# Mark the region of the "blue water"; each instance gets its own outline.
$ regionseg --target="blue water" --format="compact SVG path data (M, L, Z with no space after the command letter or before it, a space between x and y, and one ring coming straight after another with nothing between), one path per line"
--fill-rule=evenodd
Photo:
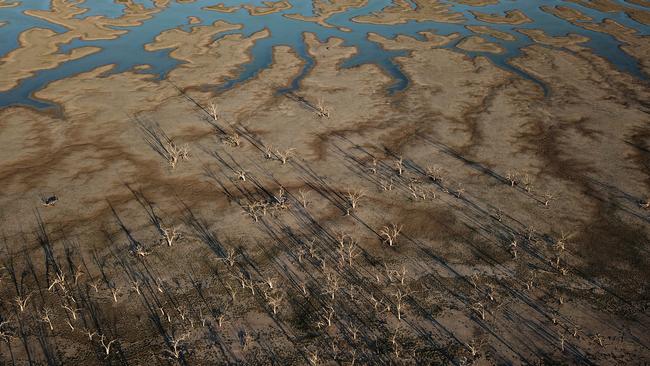
M61 47L61 52L84 46L102 47L102 51L77 60L67 62L54 69L40 71L11 90L0 94L0 107L19 104L42 108L52 107L48 102L35 99L32 94L52 82L108 64L118 65L112 72L121 72L143 64L152 66L144 72L153 74L157 78L162 78L180 63L169 56L170 50L148 52L142 46L153 41L154 37L168 29L178 27L187 30L192 26L187 24L187 16L199 16L203 25L220 20L243 25L243 29L220 34L216 38L232 33L241 33L246 36L264 29L270 30L272 36L258 41L251 50L252 60L244 66L239 76L220 85L215 85L215 90L223 90L249 79L272 64L272 47L279 45L289 45L305 62L303 73L294 80L289 90L298 88L302 79L314 64L307 52L303 39L303 32L313 32L321 41L333 36L345 39L345 45L358 47L358 53L344 63L342 67L354 67L361 64L374 63L384 69L394 80L388 91L392 93L408 88L409 80L392 59L407 53L400 51L387 51L367 39L367 33L372 32L391 38L399 34L418 37L418 31L433 31L444 35L457 32L464 36L472 34L464 26L469 25L485 25L515 35L516 41L505 41L484 35L488 40L502 45L507 51L499 55L456 50L473 56L480 55L490 58L496 65L537 82L534 78L510 65L508 60L520 54L520 49L533 43L526 35L516 32L516 28L541 28L551 35L582 34L592 39L586 45L599 55L607 59L619 69L646 81L648 77L639 70L637 61L619 49L620 43L609 35L582 29L543 11L538 7L560 5L574 7L598 22L605 18L613 19L626 26L636 29L643 35L650 34L650 27L636 22L623 13L602 13L579 5L557 0L537 1L503 1L499 4L477 8L454 3L451 10L463 13L467 21L459 24L431 22L410 22L397 25L383 25L354 23L351 18L376 12L391 4L391 0L371 0L367 6L335 15L327 20L330 24L351 29L351 33L321 26L315 23L289 19L282 15L298 13L307 16L313 15L311 1L291 0L293 8L277 13L252 17L245 8L232 13L223 13L201 9L222 1L210 0L199 0L191 3L173 2L139 26L122 28L129 32L113 40L89 41L75 40ZM23 14L25 9L48 9L50 4L41 0L25 0L19 6L12 8L0 8L0 20L9 23L0 28L0 56L18 47L18 34L32 27L48 28L58 33L65 32L66 28ZM520 9L535 22L515 26L484 23L476 20L469 10L491 13L502 13L512 9ZM126 7L122 4L104 0L87 0L79 6L89 9L78 18L101 15L112 18L119 17ZM262 0L241 2L225 0L225 6L235 6L243 3L262 6ZM151 0L139 0L138 3L150 8L155 7ZM462 38L445 46L453 49ZM630 3L622 3L630 8Z

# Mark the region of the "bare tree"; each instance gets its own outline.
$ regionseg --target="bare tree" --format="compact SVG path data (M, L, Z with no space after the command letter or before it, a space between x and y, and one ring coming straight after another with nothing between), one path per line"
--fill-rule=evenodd
M76 286L78 283L79 278L80 278L85 274L81 268L80 266L76 266L74 272L74 285Z
M242 170L239 170L237 173L237 175L238 179L244 182L246 181L246 177L247 175L246 171Z
M84 332L90 341L92 341L93 337L99 334L95 331L91 331L87 329L85 329Z
M223 261L229 266L232 267L236 264L236 259L238 256L235 249L231 248L226 251L226 256L220 259Z
M106 358L109 356L111 347L113 343L117 341L117 339L110 340L107 344L106 342L106 338L104 334L100 335L100 344L101 346L104 350Z
M181 238L181 234L176 227L169 227L169 228L161 226L161 228L160 226L162 236L160 241L164 241L167 245L171 247L175 241Z
M233 132L233 133L226 135L223 139L222 137L222 142L233 147L240 147L242 143L241 137L240 136L237 132Z
M227 289L232 301L235 302L237 293L238 293L237 288L228 283L225 284L226 289Z
M545 207L548 207L550 202L556 198L554 194L550 192L548 192L544 194L542 202Z
M481 349L484 344L484 340L477 341L473 339L470 343L466 344L467 347L470 352L471 356L475 357L479 355Z
M294 156L295 148L288 148L283 151L277 150L276 149L276 154L280 160L282 165L286 164L290 158Z
M32 294L33 293L28 293L30 294L24 295L19 294L14 300L17 305L18 305L20 312L24 312L26 308L28 302Z
M513 238L513 239L510 244L510 251L514 259L517 259L517 255L518 245L516 238Z
M265 158L269 160L273 159L273 149L272 145L269 145L264 147L265 153L264 151Z
M346 262L351 268L353 265L353 261L360 253L357 244L354 240L350 239L346 241L339 241L339 253L342 262Z
M597 343L602 347L604 347L604 340L602 336L598 333L597 333L593 335L593 340Z
M392 191L393 187L393 178L391 177L388 182L382 180L381 179L379 183L381 187L384 191Z
M510 184L510 186L514 187L515 185L519 183L519 174L515 171L508 171L506 174L506 179Z
M121 292L121 289L115 285L114 285L110 287L110 289L114 303L117 303L118 301L118 297Z
M43 308L43 309L39 316L41 321L48 324L50 330L54 330L51 318L51 310L47 308Z
M371 166L370 171L370 173L374 175L374 174L378 174L377 173L378 162L376 158L374 158L373 157Z
M409 294L408 292L404 292L400 289L397 289L395 293L393 294L396 300L396 308L397 316L398 320L402 321L402 314L403 316L402 310L404 306L404 300Z
M185 160L189 160L190 156L189 151L189 145L185 144L181 146L177 146L174 142L170 140L165 148L167 154L167 158L168 162L172 169L174 169L180 161Z
M48 291L52 291L55 286L59 284L60 289L65 292L65 283L66 285L65 278L65 273L58 271L55 278L52 282L48 288Z
M427 166L425 170L427 177L428 177L434 182L442 182L444 175L443 169L439 166Z
M272 309L274 315L277 315L279 309L284 299L284 294L279 291L272 291L272 293L268 296L267 300Z
M309 352L308 360L310 364L310 365L315 366L320 365L320 360L317 349L316 351L313 351Z
M65 304L63 304L62 307L64 309L68 312L69 312L73 319L73 320L77 320L77 313L81 310Z
M365 197L365 192L362 190L348 190L347 195L348 202L349 202L352 208L353 209L357 208L358 204L363 197Z
M181 356L183 351L181 346L181 342L183 342L188 338L189 334L190 333L186 333L177 338L173 337L174 336L170 337L170 349L166 350L170 355L172 357L175 359L179 359Z
M388 246L394 246L396 243L398 237L404 225L400 225L392 224L389 226L384 226L379 232L380 236L384 236L384 241L390 245Z
M330 118L330 110L329 108L325 106L324 100L321 96L317 102L316 108L317 114L320 117Z
M212 100L207 106L208 112L214 121L217 121L219 117L218 108L216 101Z
M484 306L481 302L477 302L472 305L472 310L473 310L478 314L479 314L482 320L485 320L486 318L486 311Z
M308 204L308 191L301 189L299 189L298 194L299 200L303 208L306 208Z
M397 171L399 176L402 176L403 172L404 172L403 157L400 156L395 162L395 167Z

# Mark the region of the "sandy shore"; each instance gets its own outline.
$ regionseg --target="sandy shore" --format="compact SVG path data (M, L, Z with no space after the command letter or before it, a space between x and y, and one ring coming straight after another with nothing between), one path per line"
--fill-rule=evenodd
M490 42L479 36L470 36L463 39L457 46L457 48L467 51L478 52L486 52L498 54L504 52L504 49L498 43Z
M21 33L19 37L19 47L0 58L0 91L6 91L16 86L22 80L31 76L36 72L40 70L52 69L67 61L78 59L100 51L98 47L78 47L66 54L59 51L60 47L74 40L90 40L113 39L128 32L128 30L111 28L115 26L122 27L133 27L141 25L143 21L150 18L167 5L167 0L160 0L156 2L154 8L146 9L140 5L129 1L125 2L126 9L121 17L115 18L108 18L101 16L94 16L83 18L75 18L88 11L74 2L69 2L62 0L52 0L51 9L47 11L35 10L26 10L25 14L65 27L69 31L61 33L57 33L52 30L43 28L32 28Z
M288 18L304 21L313 22L325 27L334 27L327 22L327 19L333 15L347 11L349 9L363 7L368 4L368 0L341 0L335 1L313 0L313 8L314 16L306 16L299 14L285 14L284 16Z
M17 1L0 0L0 8L6 8L15 7L21 4L21 2Z
M518 25L532 22L532 20L525 14L520 10L516 9L514 10L506 11L505 15L484 13L476 11L469 11L474 15L476 19L484 22L498 24L503 24Z
M394 5L391 5L374 14L355 17L351 20L360 23L387 24L401 24L410 21L431 21L447 23L461 23L464 19L463 14L450 11L450 5L437 1L414 0L415 7L405 0L393 0Z
M75 36L67 33L60 35L49 29L37 28L33 28L22 33L19 38L20 47L9 53L0 59L0 92L9 90L18 85L19 81L29 77L39 70L52 69L65 62L84 57L102 50L96 47L83 47L75 48L67 54L59 53L59 47L63 44L69 43Z
M508 33L497 30L487 26L466 26L467 29L475 33L480 34L488 35L493 37L507 41L514 41L516 38L512 35Z
M546 34L543 30L539 29L518 29L517 31L529 37L534 41L541 44L550 46L559 47L568 47L578 45L589 41L589 38L581 35L575 34L569 34L565 36L550 36Z
M277 1L263 1L264 6L242 5L248 11L250 15L255 16L259 16L278 12L292 8L291 2L284 0Z

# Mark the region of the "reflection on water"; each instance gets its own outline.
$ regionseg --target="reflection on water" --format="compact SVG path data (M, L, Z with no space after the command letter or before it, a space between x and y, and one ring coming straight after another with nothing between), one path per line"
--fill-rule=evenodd
M606 18L613 19L624 25L638 30L640 35L650 33L649 27L639 24L621 12L604 13L582 6L554 0L538 1L502 1L498 4L478 8L455 3L450 10L464 13L466 21L459 24L432 22L411 22L395 25L362 24L353 22L351 18L376 12L391 4L391 0L371 0L366 7L349 9L328 19L328 23L351 31L324 27L316 23L290 19L282 15L298 13L307 16L313 15L311 1L291 0L292 8L284 11L260 16L251 16L247 10L241 9L229 14L201 9L219 2L214 0L199 0L192 2L173 2L138 27L124 27L129 32L113 40L87 41L76 40L61 47L61 52L68 52L72 49L83 46L100 46L102 51L79 59L67 62L54 69L40 71L11 90L0 94L0 106L19 104L47 107L47 103L33 99L32 93L44 87L47 83L108 64L118 65L112 72L121 72L142 64L152 65L146 72L161 78L179 63L169 56L169 50L149 52L142 45L152 42L155 36L168 29L178 27L189 30L187 16L198 16L204 25L220 20L243 25L243 29L219 34L217 38L232 33L242 33L247 36L266 28L271 31L271 36L258 41L252 49L252 61L244 66L239 76L215 87L219 89L228 88L252 77L272 63L272 48L277 45L290 45L305 62L303 73L292 84L291 88L298 88L301 79L313 65L303 40L302 32L313 32L322 40L333 36L345 39L345 45L358 47L358 53L344 63L342 67L352 67L367 63L376 63L396 80L389 90L394 93L408 87L408 79L393 62L393 58L406 52L383 50L379 45L367 39L367 33L372 32L391 38L399 34L413 36L422 39L418 32L432 29L439 34L459 33L463 36L473 34L464 27L470 25L486 25L515 36L515 41L506 41L486 35L480 35L492 42L499 43L506 51L500 54L461 51L473 56L480 54L489 58L497 65L529 78L526 74L510 65L507 60L519 54L521 48L534 43L530 38L514 30L518 28L541 28L549 35L557 36L572 33L585 35L592 40L584 44L622 70L644 79L635 60L619 49L620 42L609 35L584 29L540 10L540 5L554 6L559 5L574 7L598 22ZM0 20L9 23L0 28L0 54L5 54L18 47L18 37L21 32L32 27L49 28L57 32L66 32L64 27L23 14L26 9L49 9L49 4L41 0L24 0L18 7L0 9ZM521 25L491 24L476 20L469 10L479 10L484 13L500 13L512 9L520 9L534 21ZM87 12L75 17L83 17L100 15L113 18L121 16L125 6L119 3L102 0L86 0L80 7L88 8ZM236 6L243 3L262 6L263 1L226 1L225 6ZM136 2L148 8L155 7L151 1L141 0ZM462 36L444 47L454 48ZM629 8L633 4L625 3Z

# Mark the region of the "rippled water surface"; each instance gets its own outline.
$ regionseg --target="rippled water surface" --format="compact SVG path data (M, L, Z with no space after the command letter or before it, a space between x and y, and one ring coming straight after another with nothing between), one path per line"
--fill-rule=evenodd
M608 34L586 30L541 10L539 6L570 6L593 18L592 22L599 22L605 18L612 19L643 34L650 34L648 26L638 23L621 12L602 13L593 9L564 1L502 1L498 4L479 7L454 4L450 11L463 12L466 21L458 24L410 21L404 24L392 25L364 24L351 21L354 17L380 11L391 4L391 0L372 0L363 8L353 8L328 18L328 23L335 26L331 28L314 23L286 18L284 14L314 15L311 1L290 0L292 8L267 15L251 15L248 10L242 8L232 13L225 13L202 9L218 2L214 0L201 0L193 2L172 2L140 26L123 28L129 32L113 40L84 41L77 39L61 47L62 53L81 46L100 46L103 51L64 63L57 68L40 71L11 90L0 94L0 106L19 104L47 107L47 103L34 99L31 94L53 81L108 64L119 65L112 72L126 71L136 65L147 64L152 66L146 72L162 77L177 65L178 61L169 56L170 50L151 52L145 50L143 45L152 42L155 36L168 29L179 27L189 30L188 16L198 16L204 25L220 20L243 25L243 29L219 34L217 38L234 32L248 35L266 28L270 30L271 36L257 42L252 51L253 60L243 68L239 76L217 87L228 88L251 77L271 64L273 47L277 45L289 45L306 61L303 76L313 65L303 41L303 32L313 32L322 40L332 36L344 39L346 45L356 46L360 52L343 64L344 68L366 63L375 63L387 71L395 80L390 92L398 92L408 86L408 79L393 62L393 58L406 52L383 50L379 45L366 39L369 32L374 32L386 37L393 37L399 34L420 37L419 31L433 30L439 34L459 33L463 36L473 34L464 27L470 25L484 25L512 34L517 40L507 41L485 35L480 35L492 42L499 43L506 51L500 54L460 51L473 55L484 55L500 66L526 77L532 78L506 62L519 54L521 48L534 43L531 39L515 30L522 28L543 29L547 34L556 36L570 33L583 34L591 39L583 45L590 47L597 54L606 58L621 70L645 79L638 68L637 61L619 49L620 42ZM49 9L48 2L40 0L24 0L18 6L0 8L0 21L8 22L0 30L0 54L4 55L19 46L18 39L20 33L32 27L49 28L57 32L67 32L64 27L24 14L26 9ZM486 13L501 13L513 9L522 10L533 22L520 25L493 24L479 21L468 10L474 10ZM78 6L89 9L81 17L93 16L120 17L125 7L121 3L98 0L87 0ZM264 6L263 1L222 1L227 6L249 5ZM464 38L460 37L444 47L453 48ZM155 6L151 1L141 0L137 2L150 8ZM299 86L299 76L292 84L293 89ZM642 7L625 2L626 7ZM336 27L349 28L349 33Z

